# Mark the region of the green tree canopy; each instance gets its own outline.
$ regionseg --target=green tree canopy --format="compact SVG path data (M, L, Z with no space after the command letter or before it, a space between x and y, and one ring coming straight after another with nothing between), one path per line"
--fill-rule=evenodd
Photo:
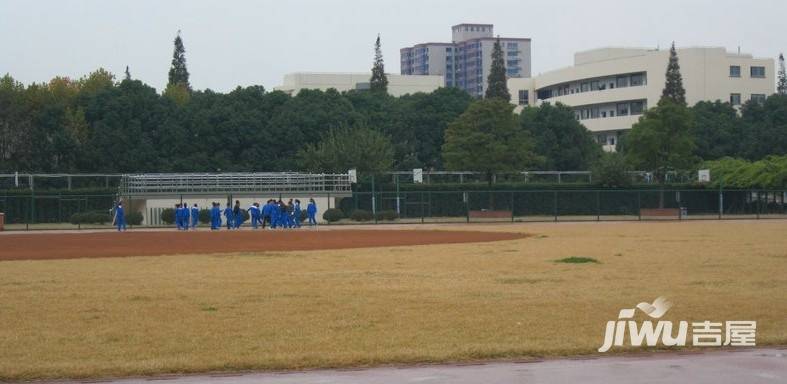
M701 101L691 108L694 124L690 127L696 146L695 154L705 160L711 160L721 158L725 156L734 156L739 153L742 137L742 122L736 110L729 103Z
M485 94L486 99L497 98L502 99L506 101L510 101L510 94L507 87L506 77L505 58L502 49L499 36L494 43L492 54L492 60L490 70L487 81L487 88Z
M750 101L745 104L742 109L742 117L744 134L740 135L737 139L741 141L740 156L751 160L758 160L770 155L782 155L787 154L787 95L775 94L768 97L764 102Z
M661 98L661 100L668 100L676 104L686 106L685 91L682 80L682 76L680 70L679 62L674 42L673 41L670 51L669 61L666 72L666 81Z
M535 141L535 152L546 160L542 168L546 170L558 170L562 171L575 170L588 170L602 152L600 147L593 139L592 135L575 117L572 109L560 103L553 105L549 103L544 103L537 107L530 107L524 108L520 115L521 126L532 135Z
M345 172L350 169L356 169L361 172L381 172L390 170L393 164L393 147L388 137L377 131L360 124L352 127L345 126L332 129L322 136L321 140L315 144L309 144L297 153L297 159L301 169L312 172Z
M687 107L674 103L669 99L662 99L658 106L648 109L640 119L624 137L624 155L631 166L639 170L653 171L657 180L664 183L666 174L671 171L689 169L698 161L693 154L695 146L691 131L691 127L693 123L692 115Z
M382 57L380 35L378 34L375 44L375 50L374 61L372 69L372 74L370 80L370 90L376 92L387 92L388 80L384 68L383 55Z
M464 170L485 172L490 177L494 172L524 170L538 163L539 159L533 150L533 141L528 131L522 128L513 112L514 106L507 101L497 98L474 101L458 119L449 124L445 132L445 141L443 145L443 155L445 167L452 170Z

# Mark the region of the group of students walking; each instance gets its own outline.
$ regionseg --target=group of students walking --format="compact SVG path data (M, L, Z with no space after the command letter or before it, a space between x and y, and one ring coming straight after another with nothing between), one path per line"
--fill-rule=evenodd
M250 226L254 229L263 228L273 229L282 228L300 228L302 211L300 199L291 199L286 203L281 200L269 199L263 207L255 201L245 212L248 216ZM239 229L246 222L247 218L240 206L240 201L236 199L234 207L228 202L223 212L219 203L213 202L210 211L210 222L211 230L219 230L223 223L228 230L233 229ZM178 230L196 229L199 223L199 217L200 209L196 203L190 208L187 203L175 205L175 222ZM316 225L317 204L310 198L306 210L306 214L309 226ZM225 219L222 224L222 213Z

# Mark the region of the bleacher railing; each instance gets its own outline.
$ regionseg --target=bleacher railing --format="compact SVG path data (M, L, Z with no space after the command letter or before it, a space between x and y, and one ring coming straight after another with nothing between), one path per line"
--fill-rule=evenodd
M349 174L316 174L294 173L192 173L188 174L127 174L122 176L119 190L121 195L134 195L139 196L151 194L195 193L227 193L288 192L322 192L347 193L351 192L351 180Z

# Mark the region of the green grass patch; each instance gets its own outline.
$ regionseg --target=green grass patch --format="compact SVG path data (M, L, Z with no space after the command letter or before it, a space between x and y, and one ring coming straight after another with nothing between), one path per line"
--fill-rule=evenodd
M573 256L571 257L555 260L555 262L562 263L580 264L587 263L600 263L599 261L593 258L587 257L581 257Z

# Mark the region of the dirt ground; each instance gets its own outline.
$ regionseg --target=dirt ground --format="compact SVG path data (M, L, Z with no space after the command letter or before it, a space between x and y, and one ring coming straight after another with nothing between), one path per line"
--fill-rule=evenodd
M0 236L0 261L11 260L33 260L168 255L245 252L322 250L436 244L483 242L523 238L524 234L469 231L400 230L340 230L316 231L308 230L286 231L247 231L206 232L148 231L118 233L114 232L13 234Z
M318 231L205 233L152 232L79 234L0 234L0 250L7 255L21 249L43 249L60 254L66 241L73 241L69 253L80 256L106 249L98 240L88 243L77 241L85 235L105 242L126 241L125 253L157 235L161 245L180 252L194 252L189 245L204 236L219 246L247 236L254 250L160 257L77 258L66 260L10 260L0 262L0 381L69 378L98 378L181 373L296 370L318 368L352 368L385 365L595 355L603 342L605 323L616 319L621 310L663 296L675 304L661 320L694 322L757 321L756 346L787 346L787 221L781 220L688 221L652 222L391 225L377 228L322 228ZM291 250L308 241L358 247L370 236L378 244L396 237L419 242L423 236L441 236L469 241L480 235L462 231L481 231L504 236L517 232L522 237L503 241L318 250L264 251L275 238ZM604 355L649 351L645 348L615 347ZM567 258L594 258L598 263L570 264L555 262ZM719 350L715 347L699 348L688 345L681 352ZM639 312L636 321L647 319Z

